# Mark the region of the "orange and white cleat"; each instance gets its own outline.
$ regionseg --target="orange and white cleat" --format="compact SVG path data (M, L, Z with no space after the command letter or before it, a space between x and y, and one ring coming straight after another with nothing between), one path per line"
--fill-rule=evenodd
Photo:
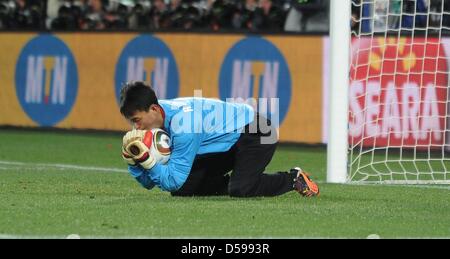
M301 168L297 167L293 169L291 169L291 172L295 173L296 171L297 175L294 180L294 184L293 186L296 191L301 195L305 197L308 197L319 196L320 193L318 185L310 179L309 174L305 172L304 172Z

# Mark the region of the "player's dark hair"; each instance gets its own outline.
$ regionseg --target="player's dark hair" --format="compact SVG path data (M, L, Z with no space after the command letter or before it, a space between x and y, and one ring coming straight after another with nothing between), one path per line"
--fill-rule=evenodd
M148 112L151 105L154 104L158 104L158 100L154 91L151 87L144 82L140 81L133 81L125 84L122 88L120 94L120 110L121 114L127 118L130 118L135 112L142 111Z

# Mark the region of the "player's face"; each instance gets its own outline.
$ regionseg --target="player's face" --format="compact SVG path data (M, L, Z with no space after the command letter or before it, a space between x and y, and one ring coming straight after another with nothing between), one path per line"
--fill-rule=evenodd
M157 105L151 105L149 111L138 111L133 114L134 115L130 117L130 120L132 124L135 129L144 130L149 130L155 128L162 128L164 124L164 123L162 115L161 107Z

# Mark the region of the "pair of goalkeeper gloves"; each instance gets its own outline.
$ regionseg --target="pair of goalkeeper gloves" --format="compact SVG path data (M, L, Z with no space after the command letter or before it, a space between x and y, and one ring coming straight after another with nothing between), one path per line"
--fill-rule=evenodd
M150 153L149 149L151 146L152 139L152 135L151 131L133 129L127 133L123 138L122 153L122 158L130 165L135 166L139 164L145 169L149 169L153 168L156 163L155 159Z

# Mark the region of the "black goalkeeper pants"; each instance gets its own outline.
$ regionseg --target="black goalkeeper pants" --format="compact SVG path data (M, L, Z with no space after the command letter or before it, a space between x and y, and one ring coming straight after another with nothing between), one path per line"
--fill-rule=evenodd
M277 133L275 128L270 125L270 121L263 117L257 116L252 124L248 124L238 140L229 151L221 153L214 153L202 155L198 155L195 159L190 173L186 181L178 191L172 193L173 196L199 196L228 195L235 197L277 196L293 190L293 181L296 175L286 172L280 172L273 174L264 173L266 167L270 162L277 146L277 142L269 144L262 144L263 138Z

